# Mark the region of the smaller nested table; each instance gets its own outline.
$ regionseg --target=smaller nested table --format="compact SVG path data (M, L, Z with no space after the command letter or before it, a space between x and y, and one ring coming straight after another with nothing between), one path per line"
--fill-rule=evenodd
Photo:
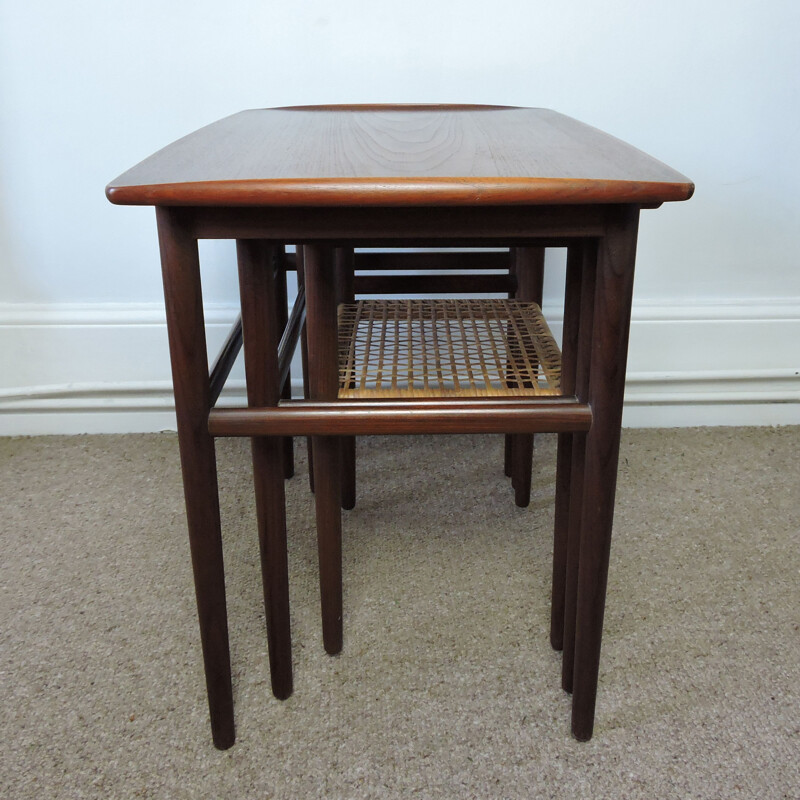
M592 735L615 491L639 210L690 198L694 187L686 177L613 137L549 110L480 106L344 106L251 110L221 120L163 149L109 184L106 194L113 203L156 206L189 531L214 742L223 749L235 741L214 445L214 435L252 436L273 690L281 698L292 692L281 436L313 435L325 647L333 653L341 647L341 537L338 436L376 433L559 432L551 641L563 651L562 686L573 693L572 731L579 740ZM518 345L540 322L497 307L500 324L484 345L518 347L534 372L477 377L498 384L497 392L452 400L436 353L445 352L432 337L451 329L448 314L468 315L469 307L347 307L338 319L336 276L353 263L345 255L355 247L513 247L519 255L517 280L524 283L535 259L525 256L544 247L568 248L561 363L540 327L532 350ZM238 339L237 330L209 375L197 243L200 238L237 239L248 402L247 410L213 409ZM385 395L359 395L359 387L385 379L385 368L370 365L360 327L364 311L394 323L403 317L423 369L384 384ZM280 400L289 357L301 326L304 300L309 354L309 401ZM305 288L287 325L277 310L286 243L302 246ZM447 323L433 326L432 313Z

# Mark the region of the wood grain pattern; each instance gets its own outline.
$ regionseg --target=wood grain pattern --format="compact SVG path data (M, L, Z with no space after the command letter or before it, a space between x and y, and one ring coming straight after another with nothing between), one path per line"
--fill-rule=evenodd
M341 438L369 433L449 433L481 430L521 434L544 429L560 433L552 642L564 648L562 676L565 688L573 690L572 731L580 741L592 736L613 512L639 209L690 197L694 187L684 176L615 138L549 110L483 106L316 106L245 111L197 131L142 162L106 187L110 201L121 204L156 205L186 504L213 737L218 748L234 743L233 704L213 435L253 435L256 483L275 692L284 697L291 689L281 450L276 435L312 435L315 477L323 636L326 652L338 653L342 646ZM570 246L565 342L569 397L490 401L424 400L358 402L338 401L336 292L335 247L535 247ZM208 374L197 239L238 238L249 409L210 410L230 355ZM278 345L274 296L268 255L274 241L299 245L296 267L308 301L307 333L303 343L308 379L307 404L279 403L288 346ZM519 463L528 459L515 434L507 464L519 496L528 494ZM519 296L530 293L538 268L516 273ZM301 315L289 327L296 336Z
M581 531L583 520L583 501L585 466L586 433L575 433L572 438L572 450L569 460L571 471L569 481L570 486L564 546L565 550L563 637L562 688L569 693L573 691L576 621L577 589ZM594 310L596 302L597 262L597 243L586 242L581 245L581 262L579 316L574 370L575 380L575 394L583 401L588 401L592 348L596 346L593 338Z
M307 333L304 315L302 326L300 342L301 346L301 358L303 378L303 397L307 399L310 395L308 373L309 375L309 363ZM303 303L305 307L305 285L304 252L303 246L297 246L295 260L297 273L298 293L298 299L303 293ZM310 492L314 494L314 480L313 443L310 435L307 440L308 475Z
M517 286L515 276L498 274L474 275L356 275L355 280L355 295L424 295L437 294L480 293L513 294Z
M284 480L284 444L279 438L254 437L251 443L263 589L268 639L271 680L274 695L280 699L287 699L293 692ZM281 394L278 364L278 321L276 313L276 289L272 266L274 251L266 242L255 240L237 241L237 249L248 404L252 406L277 405Z
M275 293L276 317L278 322L279 330L284 332L281 336L281 343L287 333L287 324L289 320L288 309L287 268L285 246L282 244L275 247L273 251L273 261L275 268ZM291 399L291 377L289 363L285 351L279 349L279 357L281 389L281 398ZM284 477L288 479L294 476L294 450L292 438L288 437L283 440L284 460Z
M355 298L354 255L353 247L337 248L334 252L334 263L337 307L343 303L352 303ZM356 438L351 436L340 440L341 460L342 509L352 510L356 503Z
M633 280L639 213L636 208L624 207L610 217L607 234L598 246L588 399L594 415L594 422L586 437L583 501L581 513L575 632L572 723L573 735L583 742L591 738L593 729L615 497L633 286Z
M375 271L386 270L396 271L405 270L456 270L460 272L472 270L501 270L507 274L509 267L509 253L506 249L501 251L483 251L479 252L461 251L457 252L441 251L419 252L390 251L378 252L357 252L354 256L354 264L356 271L363 270Z
M209 377L210 389L210 406L214 406L218 399L241 349L242 343L242 325L241 316L239 316L230 331L211 368Z
M515 294L515 299L535 302L541 309L544 276L545 248L519 247L514 249L515 266L514 271L518 283ZM511 445L511 475L515 496L515 505L525 509L530 503L534 441L533 434L519 434L514 436Z
M371 251L354 253L354 270L363 271L440 270L456 270L461 271L478 270L482 271L493 270L508 272L509 266L509 251L505 250L464 251L454 252L438 250L424 252L386 251L375 252ZM295 270L297 266L297 256L293 253L286 253L284 257L287 270Z
M412 400L399 403L385 402L373 405L340 401L331 404L294 402L277 408L215 409L209 415L209 431L215 436L321 435L325 433L340 436L367 435L386 435L506 433L554 432L588 430L591 424L592 414L588 405L579 403L573 398L569 403L555 402L549 398L544 402L539 401L517 404L506 402L433 403L415 405Z
M554 649L562 651L564 638L565 587L566 581L569 513L571 504L571 489L573 436L571 432L558 435L556 486L555 496L551 607L551 623L550 640ZM582 266L585 257L582 244L574 244L569 247L567 256L562 339L562 356L561 389L566 394L574 394L575 390L582 289Z
M533 206L440 207L435 210L423 207L387 208L362 206L357 208L202 207L193 208L191 214L192 232L197 239L258 238L299 243L323 242L362 247L484 247L534 244L545 247L567 247L573 237L601 237L605 230L605 216L602 205L539 205Z
M218 749L226 749L234 745L235 733L223 557L214 441L207 431L207 418L210 407L210 388L197 242L189 234L184 213L169 209L157 209L157 216L166 312L187 520L213 742Z
M342 531L340 506L342 497L341 470L341 450L339 441L335 436L317 435L312 438L314 465L314 479L323 639L326 652L333 655L341 651L343 639L342 616ZM317 400L335 400L338 394L336 288L333 249L314 245L304 247L304 259L307 312L307 332L309 359L309 398Z
M648 204L690 198L694 187L686 177L631 146L596 129L548 109L465 106L397 106L329 107L247 110L216 122L166 147L119 177L107 187L106 194L113 203L150 205L307 206L407 206L626 203Z

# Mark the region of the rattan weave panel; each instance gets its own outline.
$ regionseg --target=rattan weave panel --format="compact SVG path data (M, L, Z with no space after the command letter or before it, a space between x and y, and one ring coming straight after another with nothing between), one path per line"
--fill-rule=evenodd
M510 300L464 299L438 300L365 300L339 306L339 398L538 396L560 394L560 353L538 305L534 303Z

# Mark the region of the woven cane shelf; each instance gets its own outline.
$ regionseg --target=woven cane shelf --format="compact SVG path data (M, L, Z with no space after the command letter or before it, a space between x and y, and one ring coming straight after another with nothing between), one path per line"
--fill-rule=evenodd
M365 300L339 306L339 398L346 398L551 396L560 394L560 353L538 305L524 301L475 299L446 299L442 300Z

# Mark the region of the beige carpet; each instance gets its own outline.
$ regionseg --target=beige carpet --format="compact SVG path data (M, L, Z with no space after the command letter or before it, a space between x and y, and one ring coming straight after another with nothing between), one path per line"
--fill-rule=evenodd
M629 431L624 434L595 738L581 745L569 735L569 698L559 688L560 658L547 641L554 462L554 437L538 439L533 503L517 510L503 472L500 437L364 439L359 443L359 504L345 515L345 648L339 658L325 656L319 631L312 501L303 451L298 456L298 476L287 484L296 694L283 704L270 696L247 441L225 442L219 447L238 741L224 754L211 747L174 435L0 439L0 484L3 494L0 582L0 797L20 798L800 798L800 428Z

